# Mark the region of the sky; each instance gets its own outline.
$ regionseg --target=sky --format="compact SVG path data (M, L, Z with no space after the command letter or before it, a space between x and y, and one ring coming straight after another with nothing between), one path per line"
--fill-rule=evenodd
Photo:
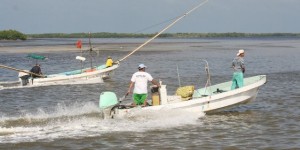
M205 0L0 0L0 30L6 30L11 29L27 34L54 33L111 32L118 33L136 33L142 31L138 33L153 33L158 32L171 23L166 21L182 15ZM300 33L300 0L208 0L207 3L191 13L170 28L166 33L192 32L199 33L216 33L233 32L256 33Z

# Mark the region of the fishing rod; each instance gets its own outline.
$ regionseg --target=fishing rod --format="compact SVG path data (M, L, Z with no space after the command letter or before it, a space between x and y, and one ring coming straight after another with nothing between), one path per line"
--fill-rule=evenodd
M207 0L205 0L205 1L201 3L194 7L190 10L185 13L177 18L177 19L163 29L159 32L156 34L151 38L142 44L131 52L122 58L117 61L118 62L120 62L124 60L137 51L146 45L157 37L165 31L171 27L183 18L185 17L192 12L202 6L207 2L209 1Z
M178 79L179 87L181 87L181 83L180 78L178 64L177 66L177 73Z
M30 74L41 77L44 77L45 79L46 76L38 74L23 70L11 67L3 65L0 64L0 68L3 68L16 71L21 72L22 72Z

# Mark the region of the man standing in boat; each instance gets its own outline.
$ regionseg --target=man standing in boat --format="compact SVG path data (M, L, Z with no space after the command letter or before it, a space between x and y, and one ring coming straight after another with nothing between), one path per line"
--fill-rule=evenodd
M244 53L245 53L243 49L240 49L237 54L237 56L233 59L232 63L232 67L234 70L232 81L232 85L231 88L232 90L238 88L243 87L244 83L243 81L244 75L243 75L245 72L244 57Z
M42 75L41 68L40 69L40 64L36 64L30 71L30 72L40 75ZM32 75L33 78L40 77L32 74Z
M131 93L134 85L133 96L134 101L133 106L140 105L146 106L147 104L148 82L149 81L153 84L158 86L159 87L160 87L159 83L155 80L153 78L149 73L145 72L146 67L147 68L144 64L140 64L138 67L138 72L137 72L132 75L131 81L127 94Z

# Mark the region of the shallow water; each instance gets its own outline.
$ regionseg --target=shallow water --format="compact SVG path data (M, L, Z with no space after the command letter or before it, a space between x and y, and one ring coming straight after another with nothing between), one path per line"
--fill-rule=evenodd
M299 91L300 87L300 39L236 39L226 40L222 39L200 40L194 39L189 41L185 40L175 52L163 48L159 51L153 52L141 50L125 60L115 72L113 78L102 83L91 84L46 86L29 88L6 89L0 90L0 149L200 149L300 149L300 128L299 124L300 118L300 95ZM209 63L213 84L227 81L231 79L231 73L230 64L238 49L245 48L246 76L251 76L261 74L267 74L267 84L261 87L256 100L252 103L211 115L206 115L200 112L193 114L179 111L165 112L142 112L126 118L111 120L103 120L98 106L99 94L104 91L115 91L120 98L127 90L131 75L135 72L139 63L145 63L148 67L147 72L151 73L154 78L160 79L167 85L169 94L174 93L179 84L176 69L178 65L181 85L188 85L192 84L198 87L203 87L206 81L204 69L204 63L200 61L201 58L206 59ZM79 52L62 52L60 53L41 53L50 59L40 62L44 73L48 74L77 69L81 64L74 59ZM30 68L35 62L25 58L26 54L10 54L0 53L0 64L21 68ZM106 56L110 55L115 59L123 57L128 52L120 51L104 51L94 58L96 63L104 63ZM16 81L17 73L7 70L0 69L0 81ZM89 66L88 62L84 65Z

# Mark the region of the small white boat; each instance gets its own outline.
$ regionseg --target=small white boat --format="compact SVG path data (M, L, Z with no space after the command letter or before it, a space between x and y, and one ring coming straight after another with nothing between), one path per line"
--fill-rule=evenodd
M98 66L93 68L94 69L87 68L85 69L72 71L55 74L47 75L46 78L29 78L28 81L23 81L20 77L20 81L22 81L22 85L24 82L28 82L28 85L42 84L53 83L58 84L56 83L75 82L79 82L83 81L92 80L96 79L102 81L102 79L104 79L108 78L112 75L113 71L119 67L119 64L116 64L112 66L107 68L106 67L105 65Z
M123 117L128 114L133 110L138 110L136 109L145 110L158 110L179 109L187 111L195 112L199 112L199 110L206 113L211 112L217 111L238 105L248 103L256 99L257 94L259 89L262 85L266 83L266 75L259 75L257 76L249 77L244 79L244 86L240 88L231 90L232 81L225 82L220 84L209 86L191 91L186 91L191 93L191 97L187 99L181 97L183 96L175 95L168 96L167 93L166 85L161 85L161 88L159 90L159 96L160 100L158 105L154 106L140 107L135 107L133 108L129 105L121 105L116 96L113 92L105 92L101 93L99 101L99 107L104 110L104 117L106 118Z
M110 67L106 67L105 63L104 65L96 66L91 69L92 68L87 68L78 70L70 71L56 74L44 75L42 75L46 77L36 78L32 78L29 74L25 73L30 71L25 71L19 72L19 81L7 82L1 82L0 84L1 88L3 88L15 86L32 86L49 85L62 84L66 84L70 83L71 84L78 83L78 84L87 82L92 81L98 81L102 82L104 80L102 79L107 79L111 77L113 75L113 71L119 67L119 63L117 63Z

